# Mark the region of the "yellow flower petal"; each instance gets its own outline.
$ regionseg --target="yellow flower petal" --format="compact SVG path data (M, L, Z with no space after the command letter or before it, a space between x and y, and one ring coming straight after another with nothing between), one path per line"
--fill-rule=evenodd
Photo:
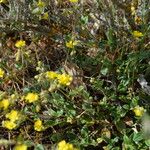
M7 114L6 113L6 118L10 119L13 123L15 121L18 120L20 115L18 111L14 110L11 110L11 112Z
M49 16L47 12L43 14L41 18L41 19L48 20Z
M3 69L0 68L0 78L3 78L4 74L5 73Z
M133 31L133 36L137 38L144 36L143 35L143 33L138 31Z
M41 1L42 0L39 0L37 4L37 6L41 8L45 7L46 3L45 5L45 2Z
M25 41L21 40L20 40L16 42L15 46L18 48L24 47L26 45Z
M60 150L79 150L75 148L72 144L68 143L67 144L65 140L62 141L61 140L58 144L57 149Z
M39 118L34 124L34 130L38 131L42 131L44 128L42 124L42 122Z
M6 110L10 104L9 100L7 99L2 99L4 100L0 101L0 108L4 108L2 109Z
M59 75L58 74L57 80L58 78L58 83L61 85L68 85L66 86L70 85L71 81L72 83L73 78L71 76L64 73L65 74Z
M14 122L7 120L2 122L2 126L10 130L11 130L15 128L17 127L15 126L17 126Z
M133 111L135 114L135 116L139 117L143 116L144 112L145 111L143 107L136 106L133 110Z
M27 145L23 144L19 144L21 145L16 145L14 149L15 150L27 150Z
M37 101L39 98L38 94L36 93L29 93L25 96L25 100L30 103Z
M58 148L62 148L63 147L66 145L66 141L64 139L62 142L61 140L58 144Z
M47 71L46 73L46 77L49 79L56 79L59 74L55 72L51 71Z
M71 40L67 42L66 43L66 47L70 48L74 48L74 45L75 47L78 43L78 41L74 40L76 41Z
M135 15L136 11L135 7L133 6L131 6L131 15Z
M4 3L5 4L9 2L6 0L0 0L0 3Z
M68 0L73 3L77 3L79 1L77 0Z

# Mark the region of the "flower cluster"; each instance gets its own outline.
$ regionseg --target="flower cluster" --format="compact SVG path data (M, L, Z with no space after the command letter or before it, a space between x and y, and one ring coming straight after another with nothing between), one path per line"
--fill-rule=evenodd
M18 121L20 116L20 113L19 112L15 110L11 110L11 112L7 114L6 115L5 117L9 120L6 120L2 122L2 126L10 130L14 129L14 127L15 129L17 125L16 121Z
M58 150L79 150L72 145L73 144L68 143L67 144L65 140L64 140L58 143Z
M65 73L61 74L51 71L47 71L49 72L46 72L46 77L51 80L57 80L58 84L61 85L66 86L70 85L73 79L71 76Z

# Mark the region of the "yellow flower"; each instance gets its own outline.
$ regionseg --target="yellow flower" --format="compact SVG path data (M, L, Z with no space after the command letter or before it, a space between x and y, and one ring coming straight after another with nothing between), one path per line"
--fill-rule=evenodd
M139 117L143 116L144 112L145 111L143 107L136 106L133 110L133 111L135 114L135 116Z
M75 47L78 43L78 41L74 40L76 41L71 40L67 42L66 43L66 47L70 48L74 48L74 45Z
M11 122L13 122L17 120L18 120L20 115L18 111L14 110L11 110L11 112L7 114L6 113L6 118L10 119Z
M136 11L135 7L133 6L131 6L131 15L135 15Z
M14 129L14 127L15 129L17 125L15 125L17 124L12 121L7 120L2 122L2 126L10 130Z
M37 101L39 98L39 97L37 93L29 93L25 96L25 100L29 102L30 103Z
M5 73L3 69L0 68L0 78L3 78L4 74Z
M47 71L46 73L46 77L49 79L56 79L59 74L55 72L51 71Z
M64 140L58 143L58 150L59 150L65 146L67 144L65 140Z
M42 131L44 128L42 124L42 122L39 118L34 124L34 130L38 131Z
M16 145L14 149L15 150L27 150L27 145L23 144L18 144L20 145Z
M41 18L41 19L48 20L49 16L47 11L46 13L44 13Z
M61 85L70 85L71 81L72 83L73 78L71 76L64 73L62 75L58 75L57 80L58 78L58 83Z
M0 0L0 3L3 3L5 4L9 1L5 0Z
M0 108L3 108L5 111L7 109L10 103L8 99L2 99L4 100L0 101Z
M78 1L78 0L68 0L73 3L79 2Z
M46 3L45 5L45 2L41 1L42 0L39 0L37 4L37 6L41 8L45 7Z
M143 35L143 33L138 31L133 31L133 36L137 38L144 36Z
M64 140L58 143L58 150L78 150L75 148L74 147L72 144L68 143L67 144L65 140Z
M24 42L26 41L20 40L16 42L15 46L18 48L24 47L26 43Z

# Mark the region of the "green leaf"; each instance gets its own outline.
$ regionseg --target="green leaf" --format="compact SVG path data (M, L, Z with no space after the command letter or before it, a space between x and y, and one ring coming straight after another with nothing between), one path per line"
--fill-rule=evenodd
M66 133L67 138L68 136L69 141L75 140L76 138L76 134L69 131Z
M62 140L63 139L64 139L62 134L60 133L54 133L51 137L52 141L57 142Z
M130 109L129 105L125 104L124 106L123 104L123 108L126 110L129 110Z
M99 48L103 49L101 51L103 50L103 52L107 43L107 41L105 40L101 40L101 42L100 40L98 44Z
M102 76L103 75L107 75L108 71L108 68L105 68L101 69Z
M40 15L42 13L40 8L36 8L31 12L34 14Z
M140 132L136 133L134 131L133 137L133 141L136 143L142 140L143 140L143 133Z
M58 121L56 120L52 121L54 120L49 120L48 122L47 120L47 124L50 128L50 126L54 126L58 124Z
M88 22L88 16L83 16L82 14L81 19L81 23L83 24L87 24Z
M124 135L123 140L126 145L130 145L131 143L131 139L128 139L130 138L126 135Z
M150 147L150 139L146 140L145 139L145 144Z
M117 121L116 123L116 127L119 132L123 134L124 132L125 134L126 126L124 122L120 120L121 121Z
M43 146L44 145L39 144L35 146L34 150L45 150Z

